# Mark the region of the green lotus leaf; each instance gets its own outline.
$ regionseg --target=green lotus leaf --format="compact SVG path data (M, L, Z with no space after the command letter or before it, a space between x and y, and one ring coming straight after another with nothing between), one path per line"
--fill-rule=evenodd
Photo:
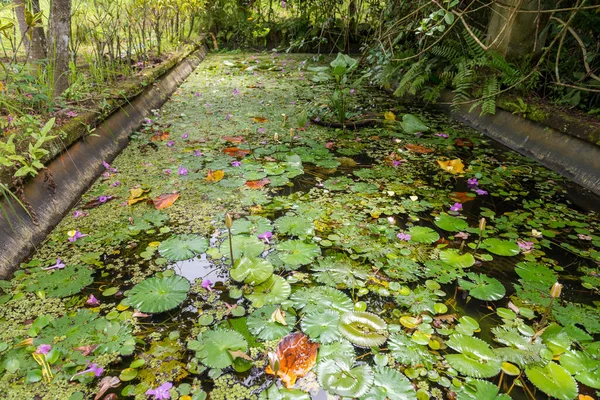
M238 282L242 282L252 285L258 285L270 278L273 273L273 265L266 260L259 258L242 257L242 258L236 260L234 264L234 268L231 269L230 274L233 279Z
M188 234L189 235L183 235L173 236L161 243L158 248L160 254L171 261L179 261L191 259L195 256L204 252L208 249L208 241L201 236Z
M43 291L47 297L59 297L59 298L71 296L79 292L84 288L93 282L93 270L88 267L82 266L69 265L61 269L55 270L51 272L41 271L35 274L32 279L37 280L26 287L26 291L31 292Z
M230 366L234 360L229 352L239 350L245 352L248 350L248 344L242 335L235 331L227 329L218 329L220 330L207 331L198 336L198 340L194 341L190 341L189 345L190 349L196 351L196 355L202 363L211 368L224 368Z
M312 341L326 344L338 341L340 340L342 336L338 329L338 324L340 317L339 313L331 310L327 310L323 312L315 312L308 314L302 319L301 326L303 332L309 336Z
M593 358L590 354L580 351L570 350L561 355L560 360L560 365L570 373L574 375L575 379L585 385L596 389L600 389L600 361Z
M494 254L502 256L514 256L519 254L520 250L519 246L515 243L511 241L503 240L495 238L490 238L484 240L481 244L481 248L483 248Z
M279 389L276 384L272 384L268 389L260 393L258 397L259 400L310 400L310 395L306 392L299 389L287 389L283 387Z
M178 306L185 300L190 289L190 283L186 278L177 275L166 277L155 277L147 279L134 286L127 294L131 306L143 312L150 313L160 313L174 308Z
M498 374L501 369L501 362L492 350L487 343L477 338L460 334L453 334L446 343L448 346L461 354L449 354L445 356L447 362L455 369L461 373L470 377L481 378L489 378Z
M434 221L435 225L442 229L447 231L454 232L465 231L469 226L467 222L463 219L443 213Z
M341 287L353 288L364 287L366 282L371 276L371 271L368 266L357 263L346 256L337 255L328 257L319 261L319 265L311 268L317 281L333 287Z
M511 400L510 396L506 394L499 394L499 390L497 386L490 382L477 379L468 378L457 392L457 400Z
M460 255L456 249L448 249L440 251L440 259L453 267L468 268L472 266L475 262L473 255L469 253L467 253Z
M557 273L550 268L540 263L528 262L521 262L516 265L515 271L519 276L522 279L529 285L541 290L548 290L557 281L558 277Z
M399 362L405 365L414 366L421 364L425 365L427 368L431 368L437 361L436 356L429 352L427 346L421 345L414 342L411 337L403 333L397 333L399 334L394 334L389 338L388 345L392 356Z
M484 274L468 273L467 276L469 280L463 279L458 279L459 286L468 291L471 296L481 300L489 301L498 300L504 297L506 293L505 287L503 286L501 282Z
M336 289L329 287L316 286L311 288L304 288L296 291L290 296L291 304L296 308L302 309L305 313L320 312L328 310L333 310L339 313L344 313L352 311L354 309L354 305L350 298L344 293Z
M430 128L424 124L419 118L411 114L404 114L400 123L401 126L405 133L412 134L418 132L427 132Z
M237 236L232 236L232 246L234 261L242 257L246 257L253 258L258 257L265 251L266 247L265 243L264 243L255 236L235 235ZM230 255L229 238L228 238L220 245L219 252L229 259Z
M274 224L279 232L285 234L302 238L314 235L314 229L313 222L304 217L295 215L287 215L277 219Z
M418 243L433 243L439 240L439 234L432 229L427 227L416 226L411 228L408 232L411 236L411 241Z
M379 400L383 399L392 400L416 400L417 398L416 392L412 384L408 378L401 373L389 367L376 367L374 375L374 381L373 385L368 393L360 398L363 400Z
M267 173L262 171L249 171L244 173L243 178L249 181L261 180L267 176Z
M254 307L261 307L266 304L277 304L282 302L288 298L291 293L291 285L283 278L276 275L272 275L267 280L254 288L253 292L245 296L252 302Z
M372 369L367 365L362 365L354 367L352 363L342 359L343 360L326 360L318 364L317 370L317 374L320 385L331 394L335 394L344 397L359 397L367 393L371 387L374 379Z
M342 315L339 322L338 329L345 338L357 346L362 347L368 347L379 346L386 342L388 336L387 325L384 320L374 314L366 312L351 312Z
M311 243L307 243L300 240L289 240L278 244L277 249L279 252L279 257L288 269L297 269L299 266L311 263L315 258L321 254L320 248L318 245Z
M318 358L318 362L328 359L340 360L343 359L347 360L348 363L353 364L356 359L355 347L348 341L344 339L339 339L341 340L328 344L322 344L319 348Z
M549 362L544 367L538 366L533 366L525 369L526 376L538 389L550 396L563 400L571 400L578 396L578 387L575 380L566 369L553 362Z
M277 310L278 306L265 306L254 311L247 319L247 327L252 334L263 340L278 340L290 333L294 327L296 320L295 316L290 312L282 310L287 325L285 325L273 319L273 313Z
M267 231L272 231L272 226L270 221L266 218L259 216L249 216L244 218L235 220L232 225L231 230L232 235L246 234L248 235L255 236L263 233Z

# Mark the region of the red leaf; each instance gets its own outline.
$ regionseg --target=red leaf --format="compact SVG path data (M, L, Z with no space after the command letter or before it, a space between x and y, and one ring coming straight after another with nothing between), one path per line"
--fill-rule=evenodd
M425 154L429 153L434 152L434 149L428 148L420 145L412 144L406 144L405 147L409 150L416 153Z
M180 196L180 194L178 193L169 193L165 194L162 194L152 200L154 205L155 209L159 210L170 207Z
M228 155L234 157L243 157L251 153L250 150L242 149L241 149L237 147L231 147L223 149L223 152Z
M315 366L319 344L310 342L307 336L302 333L298 332L287 335L278 344L276 351L280 366L278 371L274 371L270 366L266 367L265 372L280 377L282 381L288 389L293 387L297 378L305 375Z
M268 178L264 178L260 180L251 181L247 181L246 184L246 186L252 189L258 189L263 187L270 183L270 181Z

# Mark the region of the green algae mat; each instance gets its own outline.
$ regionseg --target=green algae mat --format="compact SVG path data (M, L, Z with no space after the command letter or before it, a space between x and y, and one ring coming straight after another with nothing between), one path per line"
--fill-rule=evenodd
M307 55L247 54L210 55L162 108L135 133L128 148L112 163L105 163L105 172L10 281L0 281L0 394L7 399L421 399L596 398L600 389L600 229L597 216L570 203L564 179L530 160L498 147L479 133L432 111L396 105L393 99L346 74L353 60L340 57L331 65ZM344 120L356 130L334 129L331 122Z

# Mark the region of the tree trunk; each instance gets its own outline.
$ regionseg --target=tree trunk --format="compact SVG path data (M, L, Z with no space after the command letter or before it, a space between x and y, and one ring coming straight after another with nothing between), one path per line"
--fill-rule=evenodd
M35 61L47 58L46 47L46 36L44 32L44 29L40 22L35 25L32 32L31 43L31 59ZM31 0L32 7L32 11L35 15L40 12L40 7L39 0Z
M29 38L29 28L26 21L25 14L25 0L14 0L14 9L18 23L20 31L20 42L24 47L28 58L30 54L31 42ZM19 39L16 38L17 45L19 43Z
M69 74L69 46L71 14L71 0L52 0L50 8L50 23L49 46L48 51L53 69L54 83L54 96L57 97L67 89L69 85L68 72Z

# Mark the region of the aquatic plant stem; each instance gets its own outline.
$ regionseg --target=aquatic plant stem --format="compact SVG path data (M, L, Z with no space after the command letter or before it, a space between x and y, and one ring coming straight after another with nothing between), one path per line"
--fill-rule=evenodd
M233 269L234 261L232 244L232 237L231 230L232 229L228 228L229 246L231 262L231 266Z

